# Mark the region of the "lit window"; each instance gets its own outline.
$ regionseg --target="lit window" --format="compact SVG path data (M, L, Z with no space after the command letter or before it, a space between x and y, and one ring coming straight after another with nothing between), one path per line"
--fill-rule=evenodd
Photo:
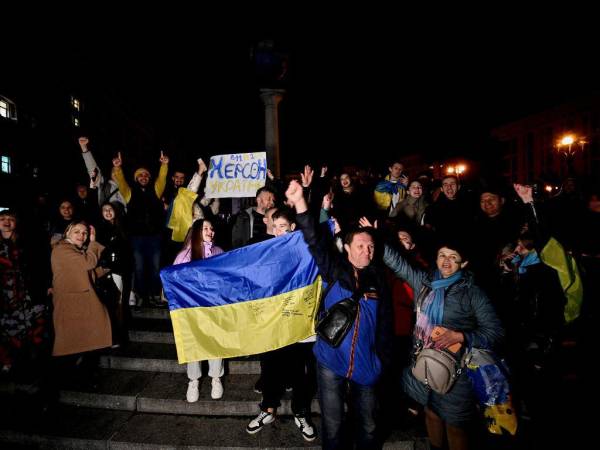
M17 120L16 111L16 107L15 103L5 97L0 96L0 117L8 119Z
M79 127L80 126L80 122L78 118L77 117L73 117L73 124L75 127Z
M1 156L1 169L2 173L5 173L10 174L11 172L11 158L8 156Z
M78 98L72 97L72 105L75 110L79 111L80 109L80 102Z

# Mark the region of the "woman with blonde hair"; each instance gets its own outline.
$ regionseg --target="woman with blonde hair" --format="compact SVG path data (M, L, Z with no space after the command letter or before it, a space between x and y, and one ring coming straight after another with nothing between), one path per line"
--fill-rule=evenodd
M63 239L53 248L51 259L53 278L53 318L55 337L52 355L59 358L55 359L58 371L68 370L78 361L82 362L81 366L93 371L96 361L96 355L88 352L112 346L111 325L107 309L101 302L94 289L94 281L96 277L104 274L104 270L97 267L100 255L104 247L95 241L95 231L84 222L76 221L67 226ZM92 373L84 372L82 376L93 376Z

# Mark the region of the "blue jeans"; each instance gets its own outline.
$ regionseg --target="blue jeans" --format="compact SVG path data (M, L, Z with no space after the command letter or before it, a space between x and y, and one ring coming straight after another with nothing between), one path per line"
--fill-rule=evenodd
M132 236L131 240L133 251L135 267L134 268L134 290L142 298L147 299L151 296L159 296L161 291L161 285L159 276L159 272L161 240L160 235L151 235L149 236Z
M317 375L322 423L322 440L323 450L353 448L344 441L344 435L342 425L344 417L344 403L349 393L348 406L353 415L352 427L356 449L373 449L378 448L375 433L376 398L374 386L368 386L360 385L344 377L338 375L318 362Z

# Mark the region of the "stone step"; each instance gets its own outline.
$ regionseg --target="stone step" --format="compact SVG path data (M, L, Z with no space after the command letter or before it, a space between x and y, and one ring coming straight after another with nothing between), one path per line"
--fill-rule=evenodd
M156 372L166 372L181 373L186 371L186 366L177 362L176 350L174 345L159 343L147 343L133 342L123 348L111 350L100 357L100 367L105 368L124 370L132 370ZM235 374L260 374L260 366L257 355L247 357L243 357L226 360L226 373Z
M165 308L138 307L133 307L131 310L132 317L139 319L163 319L170 320L169 310Z
M132 318L129 324L129 329L149 331L169 332L173 332L172 325L170 319L144 318Z
M143 343L175 344L173 333L171 332L150 331L142 330L133 330L133 329L129 331L129 336L130 342Z
M187 403L186 394L189 379L185 374L110 370L103 370L100 375L98 387L94 390L84 386L66 386L61 390L60 399L62 403L75 406L154 413L217 416L255 416L258 412L258 405L263 397L253 391L254 385L258 378L258 375L227 375L222 378L225 393L221 399L215 401L210 397L211 385L210 378L204 377L200 379L200 400L194 403ZM291 415L291 393L286 393L278 410L279 415ZM318 413L320 410L316 398L311 405L312 411Z
M291 417L280 417L256 434L251 435L244 431L249 419L240 417L206 417L152 414L60 406L52 414L41 416L33 412L31 407L20 402L16 409L9 413L2 409L0 424L0 448L80 449L110 449L119 450L134 449L187 450L230 449L246 450L255 449L320 449L320 421L318 417L313 419L317 429L317 439L309 443L302 438ZM383 449L425 450L427 444L421 431L408 431L390 433Z

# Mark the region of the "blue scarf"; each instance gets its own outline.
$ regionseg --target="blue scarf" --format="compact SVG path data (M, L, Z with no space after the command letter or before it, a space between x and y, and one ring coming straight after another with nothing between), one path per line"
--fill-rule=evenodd
M398 193L400 189L406 189L406 185L403 184L398 181L396 182L390 181L389 178L381 181L376 185L375 190L378 192L383 192L388 193L394 195Z
M455 283L463 277L462 271L460 270L448 278L442 278L439 270L436 270L434 274L434 279L431 284L432 288L432 292L428 296L424 302L422 313L427 316L431 325L439 325L442 323L444 308L444 297L445 289Z
M541 261L536 251L532 249L523 259L519 254L512 259L512 263L518 267L518 274L525 274L527 271L527 267L533 265L541 263Z

